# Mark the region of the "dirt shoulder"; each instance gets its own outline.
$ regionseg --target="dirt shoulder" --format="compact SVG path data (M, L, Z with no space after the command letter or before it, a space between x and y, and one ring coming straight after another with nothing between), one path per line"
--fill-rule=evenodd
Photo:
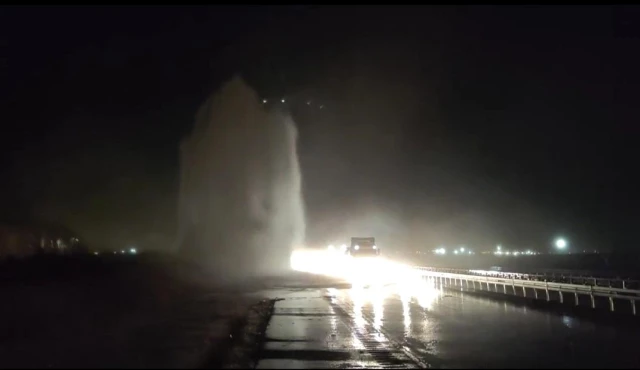
M41 261L22 265L18 274L2 275L0 281L0 293L5 299L0 308L0 367L96 368L119 367L188 368L215 365L231 367L247 367L260 342L259 338L270 315L270 302L255 295L246 295L241 287L226 288L211 281L211 275L167 258L152 257L135 259L70 260Z

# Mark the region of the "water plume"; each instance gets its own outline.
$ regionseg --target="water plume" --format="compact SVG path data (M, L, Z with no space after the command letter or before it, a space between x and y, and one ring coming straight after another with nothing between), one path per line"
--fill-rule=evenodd
M257 94L241 78L237 77L227 83L204 103L197 113L195 126L191 134L180 143L180 173L178 246L180 254L205 266L226 282L248 277L278 275L289 269L289 259L292 249L304 241L305 222L301 186L301 175L296 148L297 130L291 117L282 110L267 110Z

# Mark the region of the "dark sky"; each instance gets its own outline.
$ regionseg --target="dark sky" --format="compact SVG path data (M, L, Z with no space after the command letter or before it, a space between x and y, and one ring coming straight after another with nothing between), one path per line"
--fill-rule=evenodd
M189 8L169 7L5 7L0 10L1 121L0 220L54 220L75 229L96 245L119 248L124 242L162 248L172 243L175 226L178 142L192 127L196 108L226 79L239 72L268 99L285 96L300 130L300 150L311 242L326 242L337 235L370 232L406 245L466 244L481 247L499 243L545 249L555 235L566 235L578 249L635 249L635 226L638 222L633 174L636 170L638 127L634 105L638 90L638 9L629 7L503 7L405 7L401 8L309 7Z

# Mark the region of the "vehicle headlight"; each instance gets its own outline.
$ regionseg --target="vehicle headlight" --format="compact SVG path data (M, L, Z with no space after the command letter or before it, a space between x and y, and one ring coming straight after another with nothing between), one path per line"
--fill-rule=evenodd
M374 244L373 249L376 250L377 248L376 244L375 246Z
M356 250L359 250L359 245L357 245L353 248Z

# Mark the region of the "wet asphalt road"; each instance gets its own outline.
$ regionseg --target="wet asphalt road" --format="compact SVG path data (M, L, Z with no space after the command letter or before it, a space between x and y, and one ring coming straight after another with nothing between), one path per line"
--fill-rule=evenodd
M347 368L362 367L385 368L553 368L596 367L615 368L640 368L640 331L636 328L615 327L491 299L478 297L460 292L442 291L426 283L410 287L394 285L376 289L332 288L286 288L271 291L269 295L280 299L276 304L266 332L266 341L257 368Z

